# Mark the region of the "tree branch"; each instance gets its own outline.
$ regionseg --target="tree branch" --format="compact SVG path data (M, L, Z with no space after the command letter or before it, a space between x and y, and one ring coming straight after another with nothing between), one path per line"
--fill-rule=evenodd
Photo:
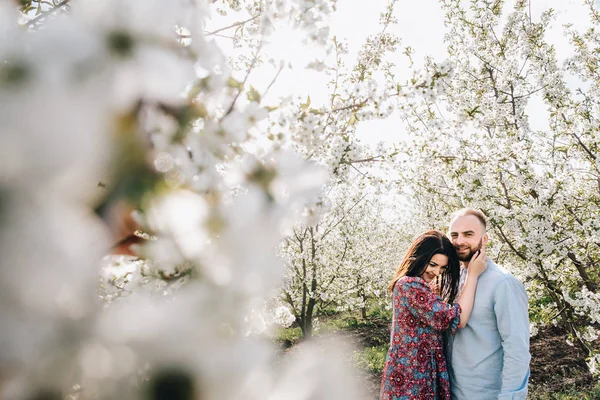
M60 9L65 6L69 3L69 0L64 0L58 4L54 7L39 14L34 18L27 22L26 25L29 29L45 17L49 16Z
M209 36L214 35L225 30L227 30L236 27L241 26L258 18L260 16L258 15L255 16L250 18L246 20L237 22L225 27L218 29L214 31L205 33L206 36Z

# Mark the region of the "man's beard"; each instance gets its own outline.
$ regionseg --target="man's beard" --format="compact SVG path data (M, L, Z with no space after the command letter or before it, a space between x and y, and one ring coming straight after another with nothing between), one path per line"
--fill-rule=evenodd
M482 238L476 249L468 248L469 252L465 254L460 253L458 247L457 249L458 259L463 262L470 262L476 252L480 250L482 246L482 242L483 238Z

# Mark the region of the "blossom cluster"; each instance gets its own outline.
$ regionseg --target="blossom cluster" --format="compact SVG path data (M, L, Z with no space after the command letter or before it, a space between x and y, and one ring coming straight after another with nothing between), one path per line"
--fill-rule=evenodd
M284 268L274 252L283 231L291 227L306 203L314 202L329 175L327 170L284 148L253 155L250 132L267 114L258 94L236 79L225 53L204 29L211 12L220 6L202 1L86 1L74 2L64 13L56 13L29 31L16 23L32 17L18 13L13 2L0 1L0 118L3 122L0 149L4 167L0 175L0 241L1 346L0 387L2 398L70 397L99 399L140 397L178 382L200 397L209 399L360 398L360 390L346 380L352 373L330 373L328 358L314 357L309 346L275 372L272 347L247 335L253 310L260 310L281 281ZM280 18L279 11L298 22L300 29L311 29L317 21L323 27L334 1L276 1L259 10L264 18ZM137 210L133 219L140 241L134 250L140 257L104 256L118 238L114 235L124 210ZM273 311L279 321L289 323L289 313L279 306ZM314 378L329 374L339 380L337 385ZM289 392L298 383L304 390Z

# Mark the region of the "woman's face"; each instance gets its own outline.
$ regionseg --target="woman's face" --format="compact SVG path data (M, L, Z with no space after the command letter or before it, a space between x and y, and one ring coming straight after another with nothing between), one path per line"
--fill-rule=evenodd
M448 256L441 254L435 254L431 259L425 271L421 277L428 283L432 281L438 276L445 272L448 266Z

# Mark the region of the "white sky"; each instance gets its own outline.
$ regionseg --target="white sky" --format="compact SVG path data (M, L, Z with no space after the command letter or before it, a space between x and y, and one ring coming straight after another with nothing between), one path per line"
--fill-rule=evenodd
M276 104L279 98L294 95L305 97L310 95L313 105L318 105L327 101L327 76L307 69L303 67L320 54L313 48L301 45L301 35L284 26L265 48L267 54L277 60L283 59L290 61L294 65L294 69L284 69L264 100L264 104ZM390 30L402 39L401 50L406 46L412 47L415 53L412 57L416 67L421 65L425 56L430 56L441 62L445 57L445 46L443 42L445 31L443 16L438 0L400 0L395 9L395 15L399 22ZM338 7L331 25L332 33L347 42L349 50L348 63L352 62L367 36L379 32L379 15L386 8L387 0L338 0ZM571 54L568 40L563 33L565 23L569 22L582 32L588 25L588 13L581 0L531 0L532 18L537 21L544 10L552 7L556 12L556 17L547 36L548 41L555 44L559 58L563 59ZM391 142L401 140L405 132L402 120L394 114L385 120L359 122L358 133L362 141L374 144L380 141ZM531 100L528 107L528 112L532 129L545 129L547 125L547 112L539 96ZM251 74L250 82L262 93L276 74L277 68L266 64ZM394 59L402 81L410 76L406 58L400 50ZM511 10L515 0L506 0L505 14ZM570 82L572 86L577 86L577 80L573 78Z

